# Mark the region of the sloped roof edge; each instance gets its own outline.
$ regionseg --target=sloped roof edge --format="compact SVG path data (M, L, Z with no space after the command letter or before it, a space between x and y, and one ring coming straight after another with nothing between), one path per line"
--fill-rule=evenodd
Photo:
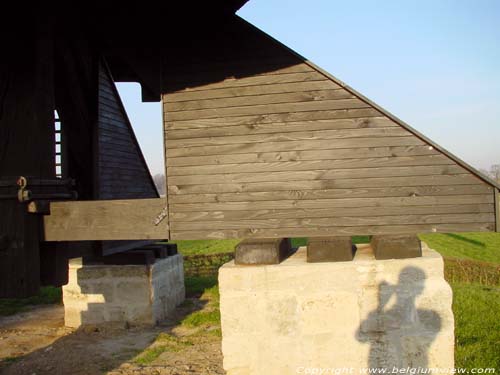
M437 150L488 184L495 188L500 190L500 184L484 174L469 164L447 150L399 118L372 101L368 98L342 81L312 62L289 47L279 41L249 22L236 15L239 19L250 27L261 33L266 37L286 49L312 68L345 89L358 98L371 106L413 134L417 137Z

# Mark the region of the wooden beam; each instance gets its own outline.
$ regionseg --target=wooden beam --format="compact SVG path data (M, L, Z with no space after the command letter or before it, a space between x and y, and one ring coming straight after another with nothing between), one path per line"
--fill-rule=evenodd
M168 239L169 228L166 208L168 203L166 199L156 198L158 199L144 199L97 201L51 202L50 215L44 217L44 227L45 241L74 241L97 240L125 240Z

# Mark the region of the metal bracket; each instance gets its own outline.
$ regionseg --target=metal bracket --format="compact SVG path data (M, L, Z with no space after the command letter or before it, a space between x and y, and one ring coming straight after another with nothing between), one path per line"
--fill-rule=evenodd
M31 191L26 189L26 188L28 184L26 177L22 176L20 176L17 181L16 183L19 187L18 194L17 192L18 201L21 203L26 202L31 200Z
M158 226L168 215L168 205L166 205L162 210L159 215L155 218L153 222L155 226Z

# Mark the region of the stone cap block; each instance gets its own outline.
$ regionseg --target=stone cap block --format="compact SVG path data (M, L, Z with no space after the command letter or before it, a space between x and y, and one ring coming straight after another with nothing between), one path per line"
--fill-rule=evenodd
M416 235L403 235L378 235L372 236L371 243L374 253L375 259L379 260L392 259L400 259L422 257L422 249L421 242Z
M352 243L351 236L340 236L338 237L322 237L310 238L307 247L307 262L313 263L316 262L328 262L351 261L353 260L356 248Z
M277 264L281 263L286 257L291 254L291 240L288 238L252 238L250 239L245 239L236 246L235 253L235 264L242 265L254 265Z

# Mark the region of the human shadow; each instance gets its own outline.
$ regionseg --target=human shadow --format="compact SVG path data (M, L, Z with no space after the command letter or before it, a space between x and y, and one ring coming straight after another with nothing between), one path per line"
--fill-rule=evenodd
M429 360L429 349L434 340L441 329L441 318L436 311L425 309L419 309L416 304L416 299L424 291L426 275L422 269L415 267L409 266L400 271L398 283L393 285L384 281L378 285L378 306L368 314L367 318L361 323L356 333L356 340L370 345L368 364L369 369L382 369L379 371L392 371L396 369L410 368L424 371L428 368ZM394 303L390 304L393 299Z

